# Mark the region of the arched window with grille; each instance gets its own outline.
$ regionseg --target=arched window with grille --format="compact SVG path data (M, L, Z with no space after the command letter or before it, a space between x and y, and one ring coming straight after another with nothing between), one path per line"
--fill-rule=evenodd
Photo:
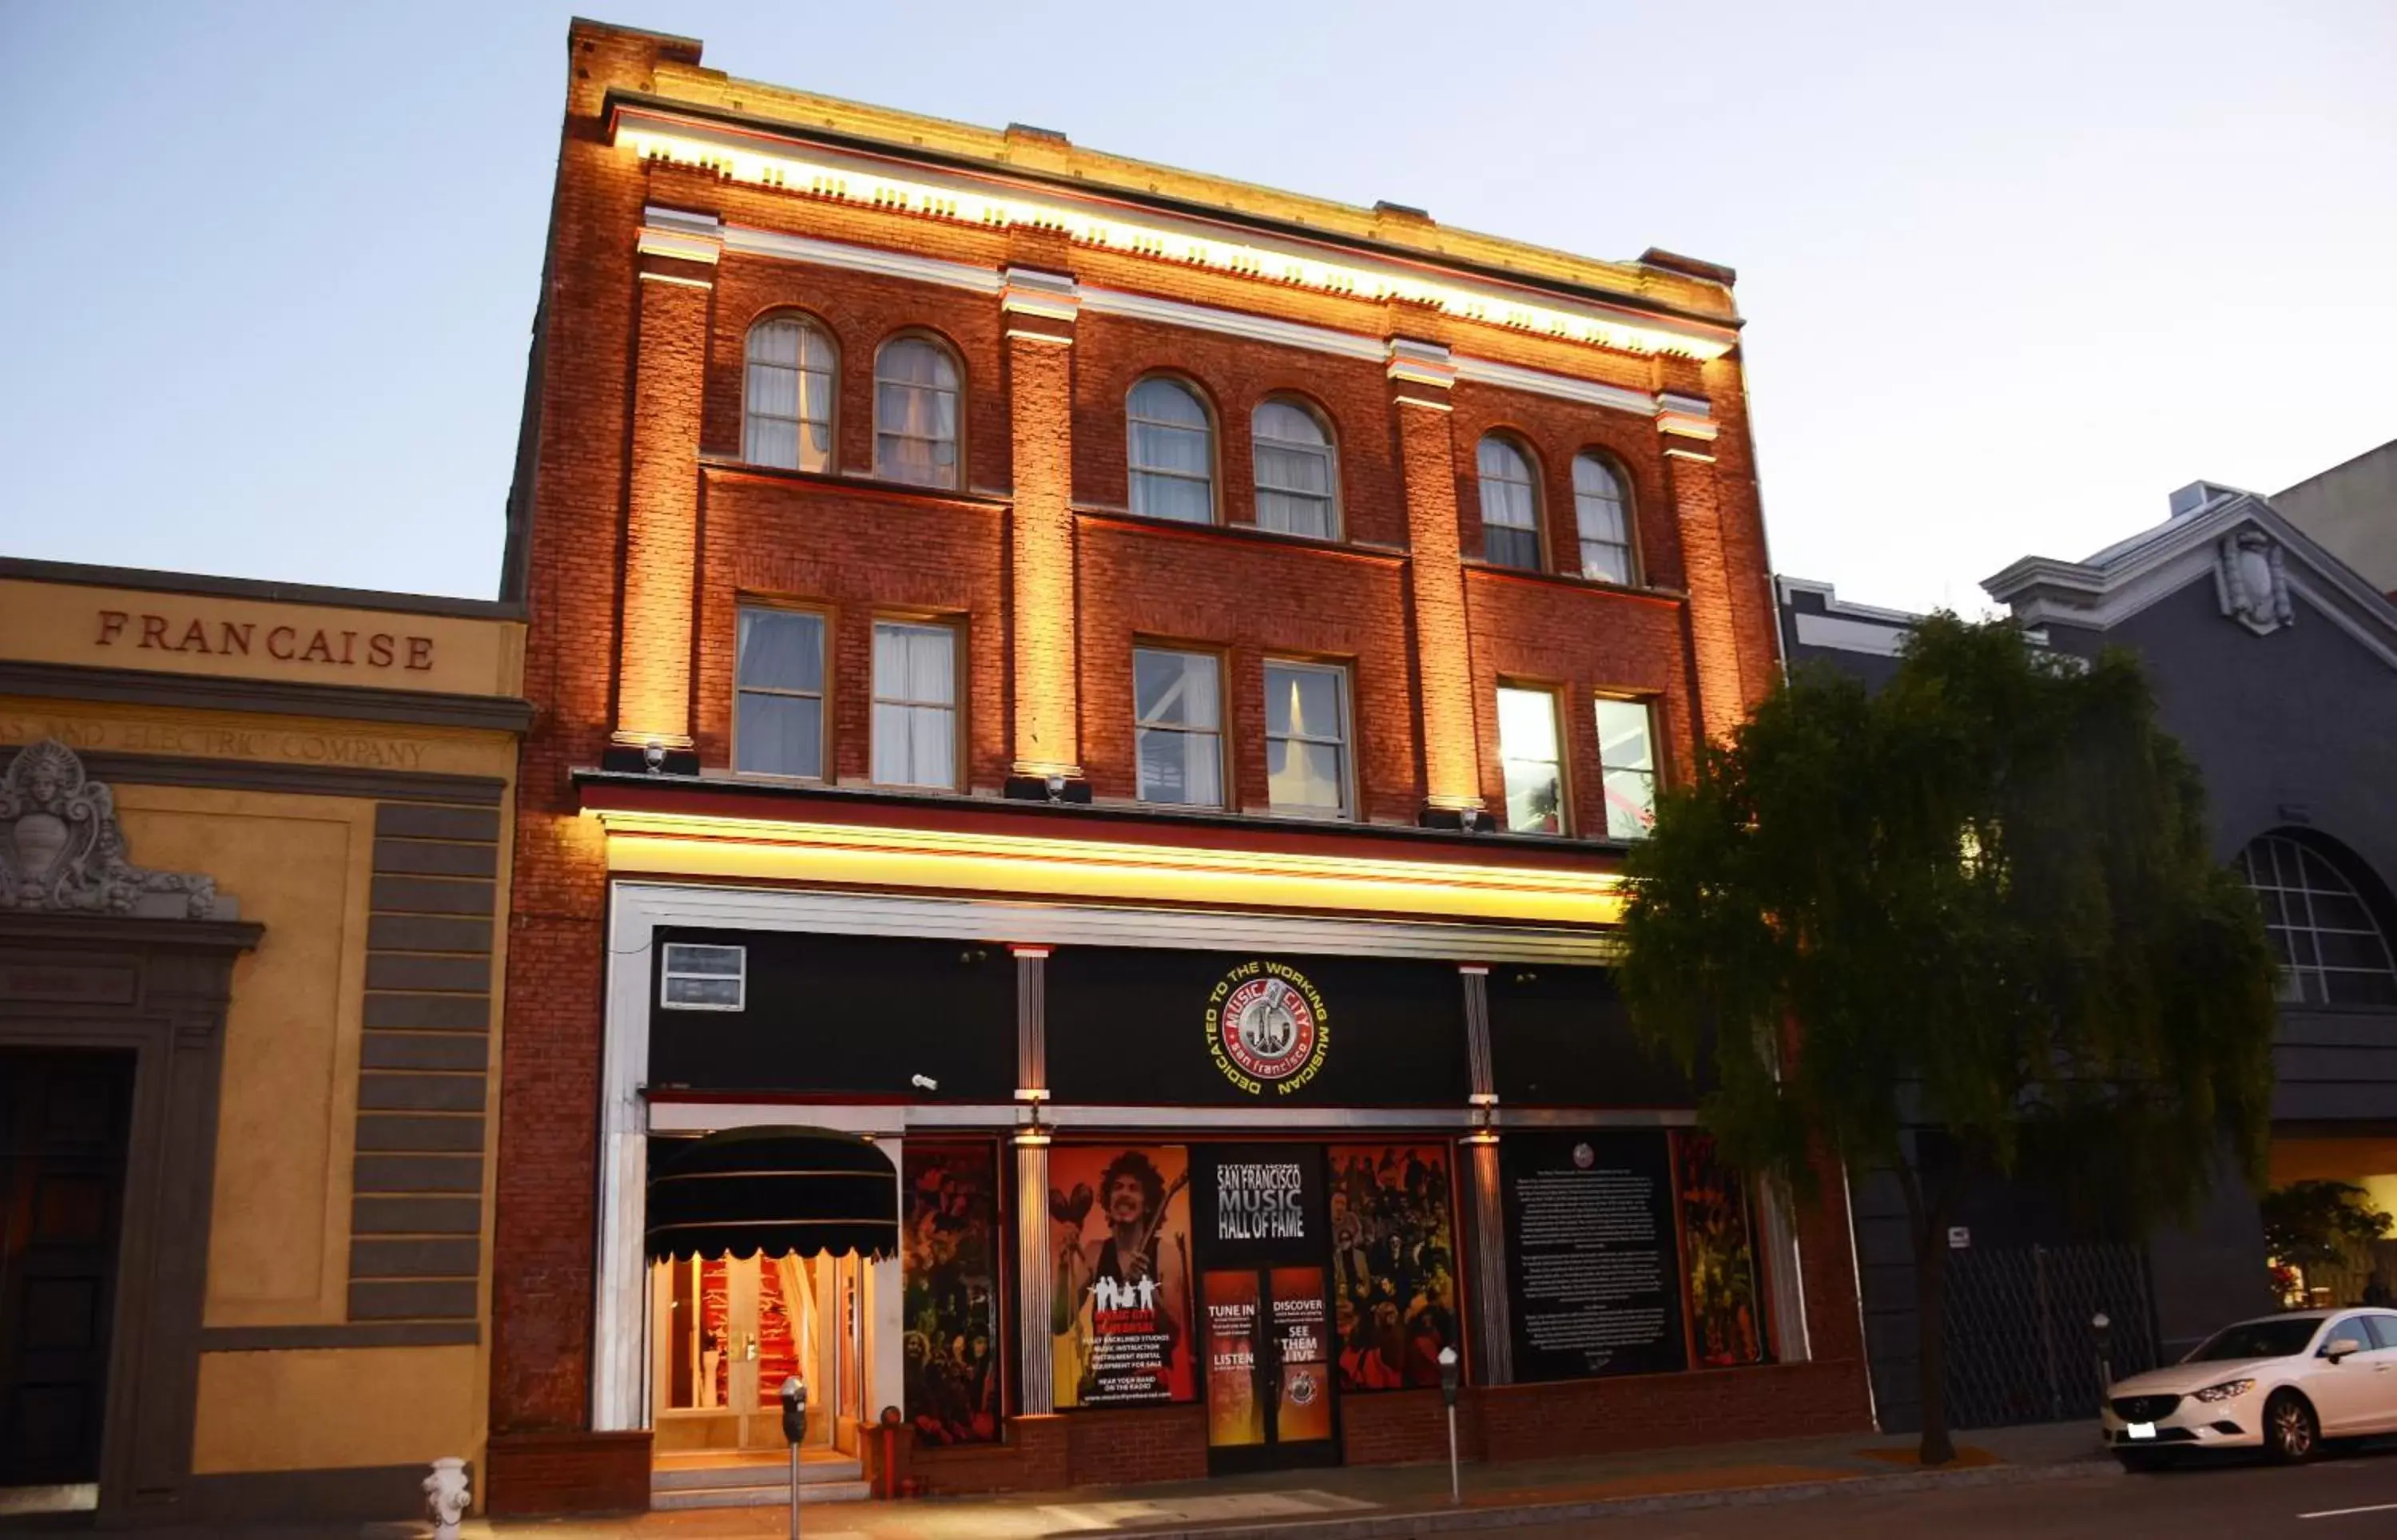
M875 463L877 477L918 485L951 488L959 486L959 370L954 356L941 344L922 336L904 336L885 343L876 356Z
M1292 399L1276 398L1260 403L1252 416L1252 431L1256 502L1254 523L1261 528L1328 539L1340 538L1335 456L1329 430L1315 413Z
M808 318L778 314L758 321L747 333L743 390L743 458L753 464L813 471L829 471L832 453L832 406L837 368L834 349L823 328Z
M2270 940L2281 965L2280 999L2290 1003L2346 1005L2397 1005L2397 970L2381 922L2339 861L2311 841L2275 832L2256 838L2239 856L2239 870L2257 896Z
M1191 386L1161 375L1140 380L1127 397L1127 451L1132 511L1145 516L1203 524L1214 522L1212 421L1205 405Z
M1636 584L1638 568L1631 529L1629 501L1622 474L1600 456L1586 453L1575 457L1573 471L1582 577L1624 585Z
M1527 453L1508 439L1494 434L1481 439L1476 458L1484 538L1484 559L1494 564L1536 571L1542 568L1536 480Z

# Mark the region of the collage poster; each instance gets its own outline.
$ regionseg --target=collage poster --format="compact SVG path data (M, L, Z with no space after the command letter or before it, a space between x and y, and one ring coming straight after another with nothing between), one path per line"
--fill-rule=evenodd
M1186 1402L1196 1400L1195 1349L1189 1327L1192 1274L1187 1150L1182 1147L1060 1146L1051 1149L1050 1229L1054 1270L1051 1313L1054 1403L1057 1408Z
M903 1231L904 1409L919 1443L939 1446L998 1442L1000 1438L1003 1394L997 1278L998 1206L996 1152L990 1145L945 1147L908 1141L902 1154L907 1207Z
M1713 1138L1696 1130L1682 1130L1675 1137L1677 1174L1683 1230L1694 1363L1707 1367L1730 1367L1761 1362L1765 1356L1764 1334L1746 1188L1738 1174L1720 1162Z
M1335 1146L1329 1148L1331 1226L1333 1250L1333 1322L1338 1387L1347 1393L1439 1386L1439 1353L1451 1346L1462 1352L1452 1213L1450 1146L1436 1144Z

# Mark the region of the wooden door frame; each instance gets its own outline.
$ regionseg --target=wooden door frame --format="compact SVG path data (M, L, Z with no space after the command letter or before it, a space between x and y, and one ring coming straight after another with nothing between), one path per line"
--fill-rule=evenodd
M134 1063L101 1440L99 1518L103 1524L162 1520L186 1510L189 1494L225 1024L235 957L255 948L264 930L259 923L0 910L0 1048L130 1051Z

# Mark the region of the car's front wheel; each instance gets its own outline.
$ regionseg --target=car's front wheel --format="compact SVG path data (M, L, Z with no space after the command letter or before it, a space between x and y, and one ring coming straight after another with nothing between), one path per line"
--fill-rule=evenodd
M2267 1454L2277 1464L2301 1464L2312 1458L2319 1451L2321 1442L2319 1425L2313 1410L2301 1395L2285 1390L2276 1393L2268 1403L2264 1414L2264 1438Z

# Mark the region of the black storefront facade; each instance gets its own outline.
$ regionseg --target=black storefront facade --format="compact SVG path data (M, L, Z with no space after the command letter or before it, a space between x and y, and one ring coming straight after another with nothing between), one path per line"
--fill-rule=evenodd
M1445 1454L1438 1383L1443 1349L1463 1361L1468 1456L1503 1457L1864 1425L1841 1215L1788 1215L1713 1157L1685 1078L1637 1048L1613 991L1602 928L1038 900L1021 894L866 892L722 881L790 853L711 859L645 838L635 820L610 825L613 883L594 1424L651 1432L660 1457L735 1441L723 1404L769 1394L791 1362L807 1371L828 1456L854 1449L873 1480L884 1460L878 1423L900 1423L891 1476L935 1492L1038 1487ZM641 1254L643 1172L698 1135L769 1125L865 1138L888 1159L899 1234L895 1256L771 1264L665 1279ZM672 862L719 868L713 880L621 870Z

